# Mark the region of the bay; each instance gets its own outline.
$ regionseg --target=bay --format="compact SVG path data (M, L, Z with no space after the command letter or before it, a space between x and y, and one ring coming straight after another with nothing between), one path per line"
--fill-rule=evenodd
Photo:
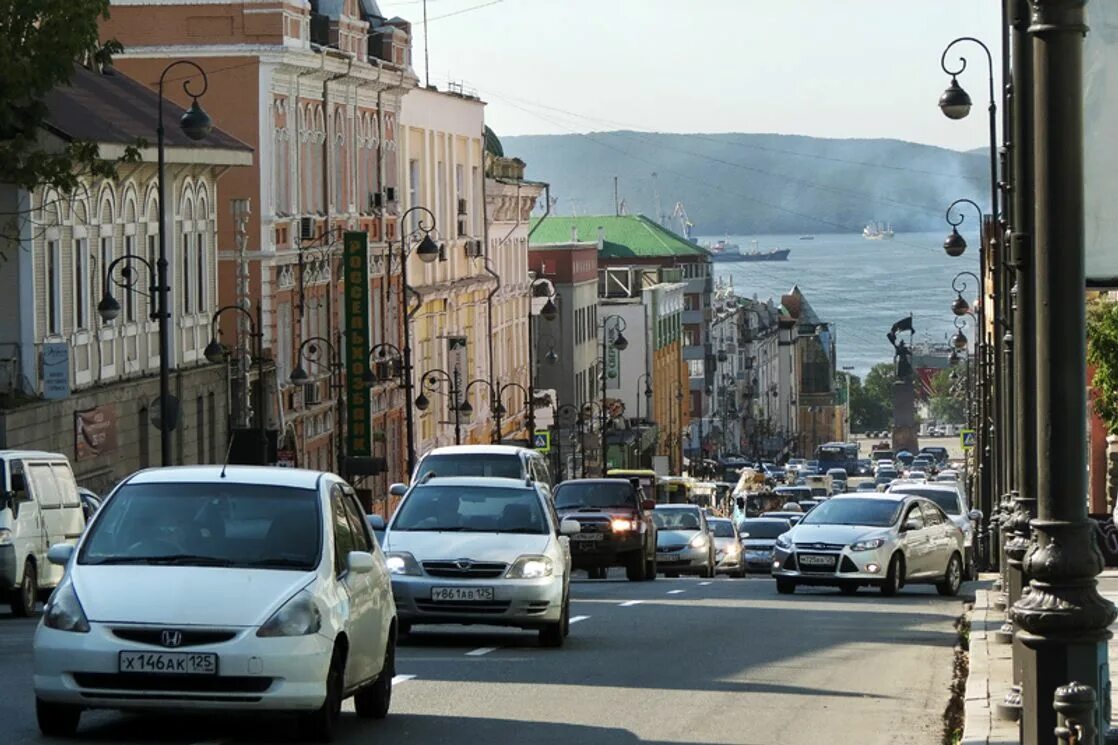
M855 374L863 377L875 363L892 361L893 349L885 336L894 322L912 313L915 332L914 343L943 344L956 329L950 306L955 297L951 282L961 271L979 273L978 236L964 236L970 245L962 257L950 258L941 248L947 231L937 233L897 233L893 240L870 241L857 234L817 234L813 240L801 240L799 235L747 235L698 238L700 244L724 238L744 250L792 249L787 262L723 262L712 264L715 280L731 281L737 294L776 302L796 284L822 320L833 323L837 336L837 367L852 366ZM970 276L959 279L967 284L963 296L972 304L977 296L977 284ZM968 326L964 332L973 340L973 330Z

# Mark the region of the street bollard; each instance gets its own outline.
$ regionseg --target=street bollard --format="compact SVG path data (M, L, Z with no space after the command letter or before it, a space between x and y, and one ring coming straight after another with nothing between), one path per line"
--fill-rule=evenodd
M1054 733L1060 745L1097 745L1097 732L1095 726L1096 693L1092 687L1078 682L1072 682L1055 690L1053 706L1057 714L1057 724Z

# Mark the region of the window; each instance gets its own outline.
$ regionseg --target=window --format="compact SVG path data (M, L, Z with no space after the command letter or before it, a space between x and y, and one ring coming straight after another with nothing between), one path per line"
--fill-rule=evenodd
M929 504L922 504L921 507L923 514L924 521L927 526L934 526L943 524L944 520L942 513L935 507Z
M369 535L367 523L353 495L343 492L342 501L351 529L354 540L354 550L372 552L374 543Z
M88 248L88 241L83 238L75 240L73 245L74 263L74 287L75 329L86 329L88 320L88 304L89 288L87 284L89 276L87 252Z
M158 271L157 263L158 257L157 253L158 243L158 235L154 232L147 235L147 254L151 272L153 273L152 280L156 278ZM155 297L149 298L150 308L150 313L154 313L158 299ZM153 225L150 229L157 230ZM156 284L153 280L152 284Z
M181 249L182 257L182 277L181 286L182 290L181 294L183 299L182 304L182 313L187 314L192 313L192 297L190 289L191 283L191 252L190 248L191 242L191 233L187 232L183 232Z
M122 294L124 294L125 317L127 322L132 323L136 322L136 303L134 299L136 292L126 291ZM134 264L131 259L125 259L125 269L129 271L129 278L136 279L142 274ZM134 255L134 235L125 235L124 255L129 256ZM137 285L138 290L141 285Z
M700 359L698 360L689 360L687 361L689 372L689 377L695 378L698 377L703 377L705 373L705 369L704 360Z
M51 335L61 335L61 295L59 258L59 244L57 240L48 240L46 254L47 303L47 333Z
M205 233L200 230L196 235L196 244L195 248L197 271L197 311L201 313L206 311L206 287L207 283L206 268Z
M684 310L690 311L699 310L701 309L701 296L698 294L684 294Z
M921 511L918 505L914 505L908 512L905 518L905 522L914 521L917 523L914 529L921 529L925 527L924 519Z
M347 518L342 500L343 496L340 487L334 486L331 490L331 499L334 537L335 541L335 565L336 571L339 576L345 572L347 567L346 558L349 552L355 550L355 539Z
M420 171L419 162L416 158L409 161L409 207L415 206L419 204L419 193ZM419 216L413 213L411 226L407 226L403 229L413 230L417 229Z

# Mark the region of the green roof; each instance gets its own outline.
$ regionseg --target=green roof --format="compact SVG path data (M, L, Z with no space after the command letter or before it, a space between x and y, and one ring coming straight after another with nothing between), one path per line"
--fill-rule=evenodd
M695 243L659 225L643 215L626 215L622 216L552 217L533 219L530 241L533 245L571 242L573 228L577 229L577 239L584 242L597 241L599 228L604 229L604 247L599 253L601 258L617 258L705 257L709 254Z

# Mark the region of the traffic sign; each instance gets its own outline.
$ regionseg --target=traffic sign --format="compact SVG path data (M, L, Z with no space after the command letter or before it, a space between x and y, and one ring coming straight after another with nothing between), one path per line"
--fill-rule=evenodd
M968 450L974 448L976 444L976 434L974 429L963 429L960 433L960 442L962 448Z
M545 453L550 452L551 438L550 430L538 430L533 433L533 448L540 452Z

